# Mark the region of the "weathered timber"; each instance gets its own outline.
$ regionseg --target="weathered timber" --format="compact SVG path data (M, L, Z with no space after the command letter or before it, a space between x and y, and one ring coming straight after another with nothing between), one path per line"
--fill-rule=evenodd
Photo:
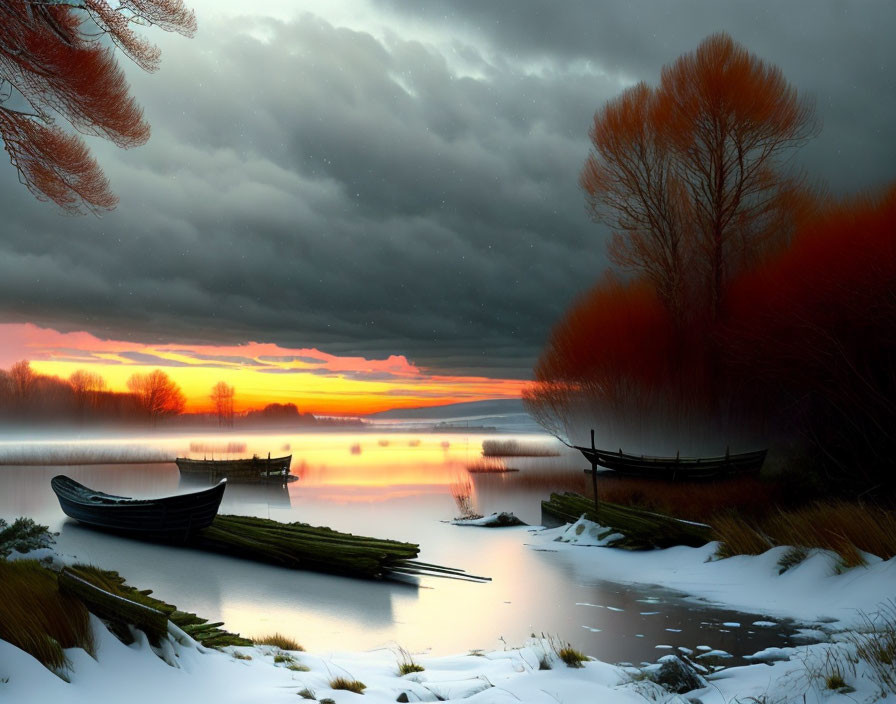
M543 512L567 522L575 522L583 515L588 519L613 530L625 536L613 543L613 547L637 550L670 547L676 545L701 546L712 540L710 526L686 521L641 509L603 501L596 509L593 500L579 494L568 493L552 493L550 499L541 503Z
M115 571L105 570L89 565L75 565L66 568L63 572L74 578L91 585L99 591L133 602L163 615L166 629L168 620L189 634L195 640L207 647L240 646L252 645L252 641L221 629L222 623L211 623L193 613L180 611L173 605L147 595L153 590L140 590L127 584L126 580ZM124 622L140 625L121 617L108 617L94 611L99 616L119 623ZM62 582L64 578L60 574L60 589L63 589ZM89 603L85 602L89 610L93 611ZM156 625L154 633L159 633Z
M144 631L152 643L158 643L167 633L168 616L163 612L101 588L66 568L58 575L59 590L82 601L88 610L101 618L119 623L132 625Z

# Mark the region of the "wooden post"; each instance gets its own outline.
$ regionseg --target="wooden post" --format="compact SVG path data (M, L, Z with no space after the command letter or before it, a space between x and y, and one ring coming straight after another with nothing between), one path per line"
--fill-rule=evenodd
M598 507L597 473L597 466L595 460L591 459L592 469L592 480L594 497L595 511L597 511ZM596 450L594 439L594 429L591 429L591 449Z

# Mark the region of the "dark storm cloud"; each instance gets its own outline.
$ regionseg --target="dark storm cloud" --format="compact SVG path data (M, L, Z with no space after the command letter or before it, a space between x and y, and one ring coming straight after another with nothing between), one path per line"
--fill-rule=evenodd
M118 210L101 219L60 217L51 207L33 201L8 168L0 171L0 205L5 215L0 236L0 313L4 318L149 343L273 342L293 348L317 347L328 353L383 358L396 353L438 371L510 376L527 375L552 324L576 294L589 287L607 265L602 231L587 220L576 178L587 151L587 131L594 109L633 80L655 81L661 66L721 28L782 69L797 86L815 92L826 128L804 159L811 171L844 190L890 179L894 160L892 51L882 35L894 25L888 5L830 6L788 5L779 19L768 6L700 4L563 3L470 4L401 4L396 12L415 12L445 33L445 40L423 43L401 36L401 26L380 36L339 27L309 15L287 22L268 20L205 20L195 40L163 36L164 68L151 76L127 69L154 132L148 146L126 152L91 142L121 199Z
M896 84L894 78L896 55L891 35L896 22L896 4L885 0L871 0L859 3L814 0L730 2L707 0L596 2L592 0L567 0L560 5L532 0L515 1L510 12L506 3L453 0L402 3L395 0L377 0L378 4L414 14L420 19L452 26L478 37L495 53L519 61L544 61L557 67L581 62L628 80L657 84L662 66L695 49L705 36L723 30L763 59L777 65L792 84L814 98L823 129L818 138L804 148L800 158L812 177L826 181L837 194L877 186L893 180L896 157Z

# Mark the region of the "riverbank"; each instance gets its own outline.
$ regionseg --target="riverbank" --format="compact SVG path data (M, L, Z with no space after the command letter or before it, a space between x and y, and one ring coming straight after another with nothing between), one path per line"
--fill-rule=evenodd
M76 647L65 650L70 665L57 675L11 644L0 640L0 699L23 703L51 701L92 702L124 698L139 704L172 698L193 702L297 702L299 697L332 702L461 701L494 704L509 702L606 702L683 701L653 681L661 664L632 666L561 658L564 642L558 637L503 644L499 649L445 657L406 653L399 644L366 652L352 652L350 642L344 650L309 653L263 645L206 649L175 627L157 649L139 631L133 644L125 646L91 615L95 646L93 656ZM896 702L896 692L887 689L886 667L868 660L869 643L893 647L892 619L896 560L869 559L868 566L836 572L836 556L820 551L780 575L778 548L761 555L712 560L714 544L701 548L673 548L638 553L599 547L604 531L585 521L561 528L519 534L536 551L554 550L578 575L599 575L625 583L654 583L744 611L792 618L814 625L805 636L826 641L793 648L767 648L754 656L757 665L725 668L725 652L657 645L657 659L675 653L691 665L698 687L679 693L707 704L725 704L738 700L821 702ZM768 627L769 621L727 624L732 630ZM60 560L46 548L35 555ZM862 635L877 627L878 635ZM355 687L360 693L337 687Z

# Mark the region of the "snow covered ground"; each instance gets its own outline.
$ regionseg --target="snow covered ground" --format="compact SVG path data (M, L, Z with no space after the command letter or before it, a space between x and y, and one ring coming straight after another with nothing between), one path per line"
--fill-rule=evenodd
M580 573L618 581L655 583L742 610L820 623L819 635L829 641L798 648L776 648L757 654L755 665L723 669L710 674L687 692L673 692L652 681L664 663L638 669L589 660L580 669L566 665L555 652L561 644L535 639L490 652L443 657L412 655L424 670L400 676L397 669L405 655L397 649L366 652L331 652L322 653L282 652L273 647L229 648L224 652L204 649L175 628L158 653L139 632L134 644L125 646L94 618L98 646L95 659L80 649L66 651L71 663L65 681L13 646L0 640L0 701L28 703L127 701L132 704L166 702L263 703L298 702L304 697L337 702L449 701L482 704L527 703L566 704L697 701L707 704L802 702L806 704L872 702L896 703L896 693L884 694L880 675L860 657L844 629L859 625L864 617L896 595L896 560L883 561L869 557L869 566L836 573L833 556L820 552L781 575L777 564L780 548L759 556L711 560L715 545L635 553L595 546L600 530L584 520L572 526L523 534L535 550L556 550ZM336 677L364 682L363 695L330 687ZM695 664L724 661L724 653L680 653ZM665 661L676 662L667 650Z

